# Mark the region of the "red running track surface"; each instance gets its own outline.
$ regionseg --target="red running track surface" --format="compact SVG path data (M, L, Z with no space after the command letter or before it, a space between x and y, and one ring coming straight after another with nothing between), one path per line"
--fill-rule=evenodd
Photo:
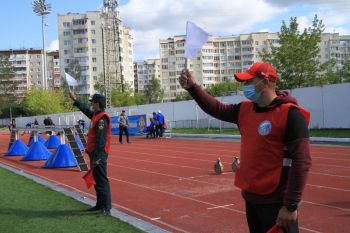
M108 171L111 186L113 207L136 217L152 223L172 232L227 233L244 233L248 232L245 216L244 204L239 190L233 186L234 176L230 169L233 156L239 154L240 143L233 141L176 139L154 139L132 138L132 144L117 144L117 137L113 137L113 143L109 157ZM313 164L303 198L304 203L300 209L300 226L301 232L318 232L341 233L350 232L350 147L341 146L311 145ZM94 199L95 194L93 189L87 189L82 179L83 174L75 168L61 169L46 169L42 168L44 161L20 161L21 157L13 157L3 156L7 149L9 135L0 135L0 163L19 169ZM221 175L215 175L213 168L215 161L219 156L222 160L225 172ZM22 141L27 142L29 136L24 136Z

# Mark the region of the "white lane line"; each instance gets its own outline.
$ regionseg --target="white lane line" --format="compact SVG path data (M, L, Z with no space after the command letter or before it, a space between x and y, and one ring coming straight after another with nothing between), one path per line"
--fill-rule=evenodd
M335 190L339 191L350 192L350 190L348 189L337 188L333 187L318 185L311 184L307 184L305 185L317 188L322 188Z
M161 217L156 217L158 218L152 218L151 220L153 221L161 219Z
M311 174L319 175L328 176L342 178L346 178L350 179L350 176L344 176L331 174L318 172L308 172Z
M307 203L307 204L319 206L324 207L335 209L344 211L349 212L350 212L350 209L338 207L336 206L329 205L318 203L313 202L309 201L303 201L303 203Z
M225 205L218 206L207 208L207 210L218 209L218 208L222 208L235 205L236 204L229 204Z
M303 227L299 226L300 229L311 232L316 233L322 233L322 232L310 229Z
M158 189L143 185L131 182L118 179L111 177L110 178L110 179L115 181L124 183L145 189L153 191L162 193L168 195L176 197L180 199L183 199L193 201L202 204L208 205L214 207L215 207L218 205L204 201L199 200L189 197L182 196L174 193L173 192L169 192ZM236 212L241 214L245 214L245 211L243 211L236 209L231 208L227 208L225 209L234 212Z
M180 181L182 180L186 180L195 182L205 184L221 186L223 185L217 183L195 180L191 177L187 178L186 177L182 177L174 175L167 174L158 172L155 172L147 170L140 169L134 168L118 165L113 164L109 164L109 166L117 167L119 168L131 170L134 170L151 174L160 175L173 178L178 178L176 179ZM233 186L232 186L232 190L241 190ZM206 177L211 175L207 175L205 176L200 176L202 177ZM212 176L214 176L213 174ZM197 178L196 176L195 178Z

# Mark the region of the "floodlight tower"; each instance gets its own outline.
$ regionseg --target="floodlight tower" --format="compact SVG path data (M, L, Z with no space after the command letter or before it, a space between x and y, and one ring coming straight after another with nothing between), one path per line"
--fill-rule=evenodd
M46 0L36 0L32 2L33 10L38 16L41 16L42 30L42 64L42 83L43 89L48 89L47 80L46 61L45 42L45 35L44 31L45 23L45 16L51 13L51 10L52 8L50 3L46 3Z
M106 101L107 108L111 106L111 92L112 88L116 88L118 84L121 85L122 92L124 92L124 82L123 78L122 69L121 45L120 40L121 42L120 31L122 30L120 16L119 18L119 13L117 10L118 4L118 0L103 0L103 6L101 11L102 27L101 25L102 36L103 58L103 69L105 89Z

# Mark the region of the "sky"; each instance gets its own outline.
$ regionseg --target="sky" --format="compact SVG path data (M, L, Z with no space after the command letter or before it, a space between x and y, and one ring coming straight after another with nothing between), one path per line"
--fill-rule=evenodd
M315 13L325 23L325 32L338 33L342 35L350 35L350 0L234 0L124 0L119 0L119 10L123 23L130 28L134 41L134 60L140 60L159 57L159 39L164 39L178 35L186 35L186 21L192 21L214 36L226 36L265 31L270 32L279 32L283 19L288 25L290 17L297 17L300 30L310 26ZM31 48L41 49L41 18L32 11L32 0L1 0L0 27L1 32L0 41L0 50ZM58 36L57 15L70 12L79 13L99 10L104 0L46 0L52 7L52 13L47 16L45 32L47 49L58 49Z

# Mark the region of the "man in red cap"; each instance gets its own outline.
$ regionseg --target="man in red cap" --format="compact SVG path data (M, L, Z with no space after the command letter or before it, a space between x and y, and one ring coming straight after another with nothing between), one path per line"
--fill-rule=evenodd
M311 166L311 160L309 146L308 124L309 120L309 112L298 106L297 101L287 91L276 91L277 73L273 66L265 62L256 62L245 72L235 74L236 80L243 83L243 94L249 100L236 104L223 104L205 92L196 82L194 77L187 69L183 70L179 78L180 85L188 91L201 108L207 113L221 120L237 124L241 134L241 142L240 163L236 163L235 185L241 189L246 205L246 216L250 231L256 233L265 233L276 224L280 226L285 233L293 233L298 232L298 207L301 202L301 198L306 182L308 172Z

